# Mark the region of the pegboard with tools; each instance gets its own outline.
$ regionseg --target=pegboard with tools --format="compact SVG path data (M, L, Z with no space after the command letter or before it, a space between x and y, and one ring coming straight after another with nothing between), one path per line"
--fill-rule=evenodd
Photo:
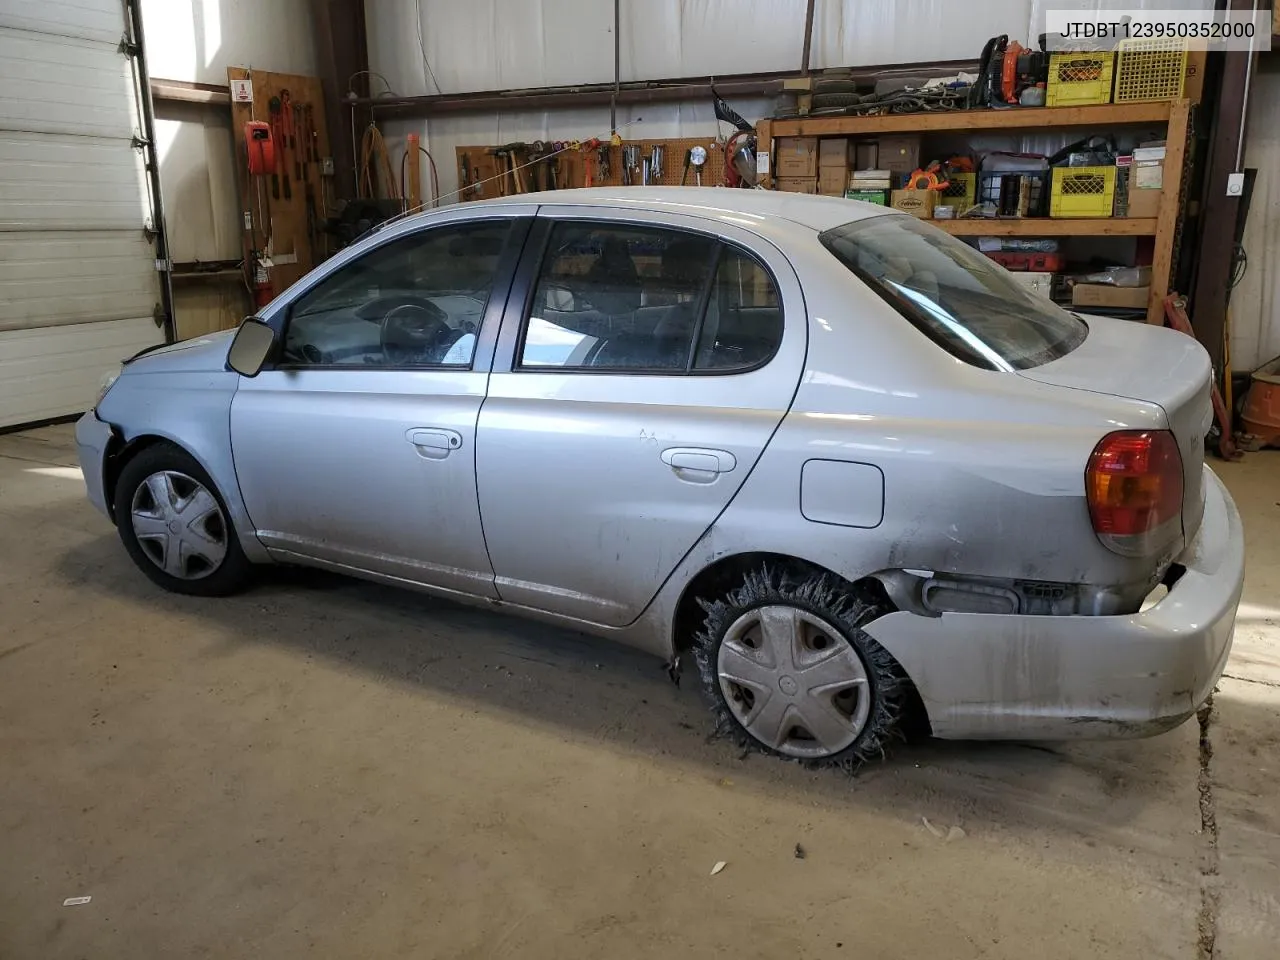
M654 185L671 186L683 185L725 186L725 145L706 137L623 141L619 146L605 141L512 143L495 146L460 146L455 149L460 192L459 199L465 201L536 192L541 190L604 186Z
M246 276L258 306L284 290L329 255L329 238L324 229L333 203L332 164L319 78L229 67L228 77L232 91L231 105Z

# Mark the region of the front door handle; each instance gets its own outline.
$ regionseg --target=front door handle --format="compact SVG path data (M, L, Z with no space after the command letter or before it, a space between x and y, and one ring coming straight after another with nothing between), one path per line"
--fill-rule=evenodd
M661 458L680 478L693 482L710 483L720 474L732 471L736 466L736 458L729 452L720 450L703 448L683 448L675 447L662 451Z
M459 449L462 445L462 435L456 431L440 428L415 428L407 431L406 438L415 448L418 454L424 458L440 460L446 457L454 450Z

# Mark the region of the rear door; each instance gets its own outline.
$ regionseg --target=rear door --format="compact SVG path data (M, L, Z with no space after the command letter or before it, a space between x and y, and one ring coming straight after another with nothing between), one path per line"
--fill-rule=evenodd
M502 600L606 625L626 625L640 614L669 574L725 508L746 479L792 401L805 361L807 319L796 273L777 249L734 224L690 217L603 210L567 205L542 206L504 321L477 436L477 481L486 541Z
M155 249L146 232L151 211L142 151L133 145L142 128L132 59L120 50L126 27L122 0L0 0L0 428L78 413L91 406L104 375L113 372L121 360L165 338L154 318L162 301Z

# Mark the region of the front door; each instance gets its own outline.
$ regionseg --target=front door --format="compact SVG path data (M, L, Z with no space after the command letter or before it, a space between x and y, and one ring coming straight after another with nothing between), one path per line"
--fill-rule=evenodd
M476 344L492 340L527 222L507 218L449 223L397 237L341 267L301 295L288 309L278 363L253 378L243 378L231 407L231 435L237 475L247 511L263 544L278 557L365 571L476 596L495 596L476 500L475 461L476 422L485 394L489 358Z
M476 438L479 499L498 592L503 600L614 627L632 622L740 488L790 404L803 366L807 320L794 270L776 249L731 224L673 215L606 214L566 204L542 208L528 245L535 264L524 264L515 289L528 288L524 303L509 308Z

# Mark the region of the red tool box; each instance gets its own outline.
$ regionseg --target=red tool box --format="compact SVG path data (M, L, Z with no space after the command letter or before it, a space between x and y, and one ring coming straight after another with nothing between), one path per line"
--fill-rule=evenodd
M1065 259L1062 253L989 251L984 254L1009 270L1014 271L1059 272L1065 268Z

